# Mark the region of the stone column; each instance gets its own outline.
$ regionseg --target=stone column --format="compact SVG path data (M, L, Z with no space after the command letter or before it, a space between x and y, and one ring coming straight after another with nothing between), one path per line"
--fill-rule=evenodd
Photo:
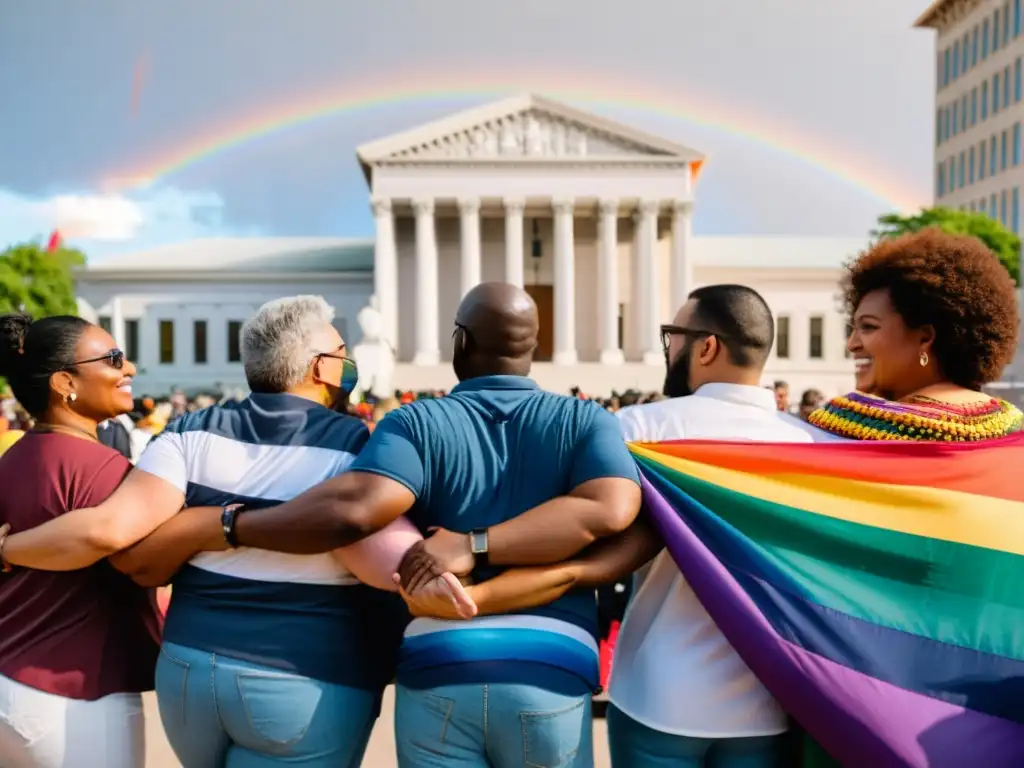
M574 365L577 361L575 326L575 285L573 201L569 199L557 199L552 202L554 214L554 343L553 362L560 365Z
M685 302L689 293L694 289L692 260L690 246L692 231L692 211L693 205L691 201L675 201L673 205L672 228L672 249L670 269L670 313L676 313Z
M480 222L480 200L476 198L458 200L461 223L460 229L461 247L460 276L460 296L464 296L470 290L481 282L481 245Z
M640 325L640 346L643 363L650 365L664 365L664 356L660 341L660 325L662 321L660 309L660 290L657 259L656 260L658 202L653 200L641 200L639 208L639 232L635 242L638 249L638 278L640 286L640 304L638 313Z
M505 216L505 282L521 288L524 283L524 275L523 218L525 207L525 200L520 198L504 198Z
M125 325L120 297L115 297L111 303L111 335L114 339L116 346L123 351L125 351L126 340Z
M397 251L392 201L385 198L376 198L372 203L376 229L374 264L374 291L382 321L382 336L394 351L398 350L398 282Z
M435 207L432 199L413 200L415 219L416 247L416 319L415 328L416 350L413 362L417 365L437 365L440 359L438 335L439 331L438 259L434 211Z
M619 345L618 330L619 276L617 252L618 233L617 222L619 203L617 199L601 199L599 203L599 233L598 272L599 292L598 317L600 333L600 360L601 364L618 365L624 362L623 352Z

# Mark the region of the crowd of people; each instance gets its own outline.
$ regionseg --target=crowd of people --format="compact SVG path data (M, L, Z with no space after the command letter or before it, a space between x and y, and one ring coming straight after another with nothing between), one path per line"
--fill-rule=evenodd
M1014 284L992 254L975 239L929 231L881 242L850 264L844 286L857 391L818 405L820 395L805 392L794 415L784 382L765 388L761 381L774 338L772 312L755 290L734 284L698 288L661 331L667 367L663 393L624 393L603 402L541 391L529 376L538 330L537 308L522 289L485 282L467 293L453 320L454 389L351 408L357 373L323 299L297 296L268 303L242 329L242 358L251 395L193 407L180 395L164 403L137 403L130 388L135 369L105 330L76 317L0 317L0 370L27 416L29 427L0 460L0 762L15 768L141 768L144 758L141 692L155 688L163 727L183 767L359 766L387 684L396 682L395 742L401 767L593 766L591 697L600 685L596 589L634 577L636 586L620 632L608 693L609 748L614 768L769 768L789 759L830 761L809 743L796 759L787 750L794 725L710 618L642 513L638 469L625 444L694 438L782 443L872 440L993 440L1021 430L1024 414L980 390L998 377L1016 349L1019 318ZM138 457L103 444L101 428L133 414L152 431ZM169 583L174 587L165 621L151 589Z
M100 424L98 431L101 442L112 447L134 462L139 458L149 441L176 418L214 405L244 399L244 392L199 392L190 396L178 388L168 395L136 397L131 413L121 415ZM448 393L444 390L404 391L397 389L392 397L380 399L366 393L358 402L347 403L347 412L361 420L370 430L390 412L418 400L442 397ZM0 456L32 426L33 419L18 402L8 386L0 395ZM613 391L609 397L591 397L578 387L573 387L568 394L579 399L593 400L610 412L615 413L624 408L658 401L665 397L664 393L652 391L646 392L630 389L621 392ZM798 415L804 421L826 400L821 391L813 388L805 390L795 408L791 405L789 383L777 379L770 388L774 392L778 410Z

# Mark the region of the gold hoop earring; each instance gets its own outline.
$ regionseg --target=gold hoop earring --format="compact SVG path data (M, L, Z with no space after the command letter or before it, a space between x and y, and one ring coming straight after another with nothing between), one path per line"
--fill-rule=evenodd
M929 357L926 352L922 352L919 358L919 362L922 367L926 367L929 362Z

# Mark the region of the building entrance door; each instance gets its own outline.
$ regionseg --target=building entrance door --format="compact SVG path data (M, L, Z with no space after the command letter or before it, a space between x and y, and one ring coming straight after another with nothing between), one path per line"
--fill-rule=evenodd
M545 362L552 360L553 350L553 285L525 285L524 289L534 301L538 308L539 324L538 347L534 356L535 361Z

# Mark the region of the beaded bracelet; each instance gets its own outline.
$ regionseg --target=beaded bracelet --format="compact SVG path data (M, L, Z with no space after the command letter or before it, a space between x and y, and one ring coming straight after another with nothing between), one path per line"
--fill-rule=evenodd
M3 550L10 532L10 524L3 524L0 528L0 573L8 573L13 570L13 566L4 559L3 554Z

